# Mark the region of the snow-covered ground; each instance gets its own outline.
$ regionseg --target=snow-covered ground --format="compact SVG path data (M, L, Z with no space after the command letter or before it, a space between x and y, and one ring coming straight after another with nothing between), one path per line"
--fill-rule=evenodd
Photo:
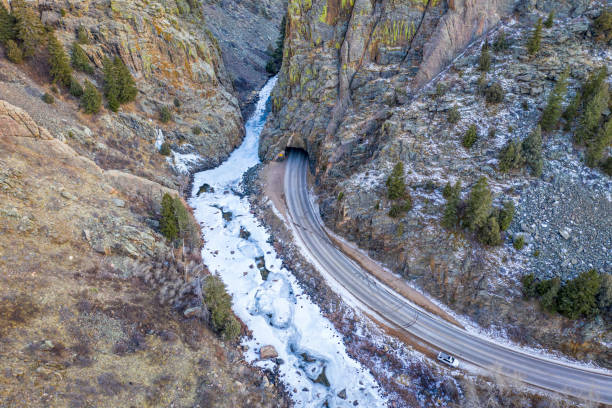
M190 205L195 208L195 216L202 226L205 243L202 256L212 273L217 273L226 284L234 302L234 311L252 332L252 338L242 340L248 351L244 354L248 362L273 371L279 361L279 376L298 407L320 407L327 403L329 407L352 407L357 400L358 406L379 407L387 405L378 385L370 372L349 356L338 332L304 292L293 275L285 269L271 244L267 232L252 213L247 199L234 193L245 171L259 163L258 152L259 137L268 113L266 108L270 93L276 81L273 77L261 91L256 109L246 126L246 136L241 146L233 152L229 159L217 168L195 174ZM277 362L259 359L259 349L266 345L273 345L278 354ZM213 188L198 195L199 188L206 183ZM267 279L263 278L263 269L269 271Z

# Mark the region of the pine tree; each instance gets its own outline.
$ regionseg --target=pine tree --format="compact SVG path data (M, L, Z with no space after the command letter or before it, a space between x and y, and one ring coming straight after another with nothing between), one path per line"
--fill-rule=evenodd
M604 81L602 81L590 100L587 99L586 92L583 93L583 97L586 103L578 128L575 133L574 139L577 144L590 144L595 137L600 124L601 118L604 111L608 106L609 96L608 84Z
M484 72L488 72L490 70L491 64L491 56L489 51L489 47L488 38L483 45L481 50L481 54L479 58L479 70Z
M509 46L506 36L505 32L502 28L493 44L493 49L497 52L499 52L507 50Z
M90 63L89 57L87 55L80 45L74 41L72 49L71 62L73 67L78 70L86 73L91 75L94 71Z
M542 153L542 141L540 125L539 125L522 141L522 150L525 161L530 167L533 175L537 177L541 175L543 166Z
M116 112L120 106L119 99L120 90L113 62L108 58L104 58L103 62L104 84L104 95L107 100L109 109Z
M171 242L177 239L179 231L178 229L178 225L175 213L175 207L174 200L170 194L165 193L162 199L162 203L160 225L160 232Z
M115 57L113 63L115 69L120 91L119 96L119 103L124 104L133 101L137 95L137 90L135 81L130 72L128 68L119 57Z
M569 74L569 70L566 69L559 78L549 96L547 105L543 113L541 121L541 129L546 132L553 130L556 126L562 114L562 103L567 91L567 81Z
M509 227L513 219L515 208L513 201L508 201L504 203L502 208L499 212L499 217L498 224L501 231L506 231Z
M108 103L109 108L113 111L116 112L121 104L134 100L137 94L137 90L134 79L128 69L119 57L115 57L112 61L106 57L103 62L104 84L104 90Z
M478 181L472 188L467 202L466 217L467 226L473 231L487 224L491 210L492 198L492 194L488 186L488 183L486 177L481 177Z
M78 98L82 97L84 93L84 90L76 78L72 77L69 90L70 94Z
M7 58L12 62L16 64L21 64L23 61L23 55L22 51L19 47L16 42L12 40L8 40L6 44L7 52Z
M597 271L593 269L582 273L562 286L558 295L558 309L560 313L571 319L575 319L581 316L595 316L599 311L597 304L597 296L599 292L601 284L601 278Z
M446 192L445 196L446 200L446 203L442 220L442 225L449 229L455 228L459 224L459 220L458 209L460 202L461 184L460 180L455 183L455 185L451 187L450 182L447 185L448 189L445 188Z
M500 228L496 217L490 216L486 221L485 225L479 228L477 237L480 242L486 245L494 246L500 244L501 242Z
M85 113L89 114L93 114L98 113L101 107L102 99L101 95L93 84L89 81L85 81L84 86L84 91L80 103Z
M464 136L462 140L462 145L467 149L471 148L475 143L478 137L478 134L476 125L472 124L467 131Z
M404 170L403 162L399 161L394 167L391 173L386 182L386 184L388 191L388 198L393 200L402 198L406 195L405 193Z
M50 63L50 74L53 79L53 82L57 82L66 87L71 86L72 70L68 57L62 45L53 33L50 33L48 37L49 65Z
M28 4L23 0L12 0L11 5L16 21L17 38L21 41L21 48L23 52L23 57L28 58L34 55L39 46L43 43L45 36L45 29L36 11Z
M593 167L599 164L603 157L606 148L612 144L612 117L610 117L604 125L599 130L595 138L587 144L586 161L587 165Z
M552 28L552 27L554 23L554 10L551 10L546 21L544 22L544 26L547 28Z
M529 39L527 43L527 50L529 55L535 55L540 50L541 44L542 21L542 18L539 18L534 28L532 35Z
M499 170L502 172L507 172L511 170L520 168L524 163L521 144L516 141L510 140L501 150L498 158L499 164Z
M6 44L10 40L16 40L16 20L0 2L0 44Z
M577 91L575 95L570 102L563 113L563 117L566 121L564 128L564 130L569 131L576 120L577 115L582 103L582 95L580 91Z

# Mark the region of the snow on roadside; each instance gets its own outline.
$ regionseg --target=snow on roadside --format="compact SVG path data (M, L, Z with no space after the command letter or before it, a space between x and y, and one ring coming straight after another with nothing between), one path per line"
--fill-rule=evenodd
M272 371L278 369L280 378L297 407L318 407L326 404L330 407L352 407L355 401L359 406L378 407L387 405L378 385L369 371L349 356L341 337L330 322L322 316L321 311L304 292L293 275L285 269L270 242L270 237L251 211L248 199L233 193L247 169L258 163L258 139L267 115L266 104L276 79L272 79L260 92L260 99L253 117L247 122L245 139L240 147L232 153L229 159L217 168L195 174L191 202L197 220L201 223L206 244L202 252L203 259L212 273L217 273L226 284L234 302L233 310L252 332L252 338L242 340L247 349L245 359L255 365ZM259 350L264 345L272 345L279 354L276 360L259 360ZM203 184L209 184L208 192L197 194ZM264 280L265 271L270 271Z

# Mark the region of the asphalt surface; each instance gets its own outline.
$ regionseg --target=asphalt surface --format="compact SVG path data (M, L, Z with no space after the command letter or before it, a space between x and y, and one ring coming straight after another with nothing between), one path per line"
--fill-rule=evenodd
M341 286L370 313L374 313L389 324L401 329L436 348L448 352L460 360L460 367L469 363L484 369L489 373L496 372L519 380L534 386L564 394L612 405L612 376L584 368L522 352L516 348L505 347L485 338L468 332L446 321L419 308L381 283L333 245L323 229L320 215L310 200L307 180L308 160L305 154L295 151L288 153L284 185L285 197L292 223L299 239L319 268Z

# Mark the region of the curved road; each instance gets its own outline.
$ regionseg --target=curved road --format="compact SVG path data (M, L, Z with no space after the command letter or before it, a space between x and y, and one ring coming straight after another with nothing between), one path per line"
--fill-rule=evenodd
M484 338L470 333L417 307L378 281L333 245L322 228L320 216L309 199L307 179L308 159L303 153L293 151L288 154L284 185L285 196L289 212L296 234L311 257L319 267L371 312L395 326L441 350L446 351L459 358L460 362L468 362L487 370L501 373L532 385L564 394L612 405L612 376L607 374L520 352L514 349L502 346Z

